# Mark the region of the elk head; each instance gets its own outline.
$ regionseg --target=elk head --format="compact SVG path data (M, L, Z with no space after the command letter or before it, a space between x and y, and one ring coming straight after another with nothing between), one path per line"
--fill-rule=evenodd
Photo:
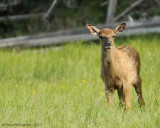
M119 25L114 29L110 29L106 28L102 29L101 30L95 27L96 26L92 26L89 24L87 24L87 28L90 30L91 34L98 36L102 41L102 46L107 49L113 48L111 47L114 46L114 39L116 35L120 32L121 32L125 29L126 25L126 23L123 23Z

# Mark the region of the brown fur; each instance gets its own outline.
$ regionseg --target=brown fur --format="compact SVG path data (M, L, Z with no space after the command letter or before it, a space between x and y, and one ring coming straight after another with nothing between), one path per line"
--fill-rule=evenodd
M137 94L139 103L140 105L144 105L145 103L143 99L142 92L141 82L140 69L140 60L139 53L133 48L127 45L123 45L117 48L115 47L114 43L114 39L113 37L120 32L124 30L126 24L124 23L120 25L114 30L108 29L107 28L100 30L93 26L89 25L87 26L91 33L98 36L102 39L101 46L102 44L101 63L101 75L102 79L104 82L105 86L105 90L107 97L109 105L112 105L113 95L116 89L117 89L118 94L120 102L120 106L121 104L122 106L124 101L126 105L126 109L131 107L130 102L130 89L132 85L134 86ZM107 39L107 42L111 42L112 46L110 46L106 49L105 46L106 40L103 39Z

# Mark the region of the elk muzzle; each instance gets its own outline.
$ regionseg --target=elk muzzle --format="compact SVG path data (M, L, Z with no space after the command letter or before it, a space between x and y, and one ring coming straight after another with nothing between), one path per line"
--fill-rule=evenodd
M104 44L104 47L108 49L110 49L110 46L112 46L112 42L108 39L110 38L104 37L103 36L102 40Z
M105 42L104 44L105 48L110 49L110 48L112 45L112 43L110 42Z

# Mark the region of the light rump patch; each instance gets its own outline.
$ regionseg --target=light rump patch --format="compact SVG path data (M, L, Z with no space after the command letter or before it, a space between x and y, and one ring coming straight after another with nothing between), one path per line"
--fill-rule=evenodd
M117 89L120 102L120 106L121 104L122 106L124 101L126 105L126 109L131 107L130 102L130 89L132 85L133 85L136 91L138 97L138 101L140 105L145 105L142 94L141 80L140 71L140 62L139 53L133 48L127 45L123 45L117 48L115 47L114 42L114 38L118 33L123 31L125 29L126 23L122 23L121 25L117 26L114 30L106 28L105 28L101 30L93 26L88 26L89 31L90 29L91 34L96 35L101 39L102 50L101 63L101 76L103 81L105 85L105 90L107 97L109 105L111 106L112 104L113 95L116 89Z

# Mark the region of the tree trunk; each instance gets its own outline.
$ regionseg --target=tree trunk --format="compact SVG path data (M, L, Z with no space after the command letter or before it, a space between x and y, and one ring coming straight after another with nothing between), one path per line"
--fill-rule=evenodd
M107 24L111 24L112 20L113 21L115 14L116 10L117 0L109 0L108 8L107 9L107 13L106 22Z

